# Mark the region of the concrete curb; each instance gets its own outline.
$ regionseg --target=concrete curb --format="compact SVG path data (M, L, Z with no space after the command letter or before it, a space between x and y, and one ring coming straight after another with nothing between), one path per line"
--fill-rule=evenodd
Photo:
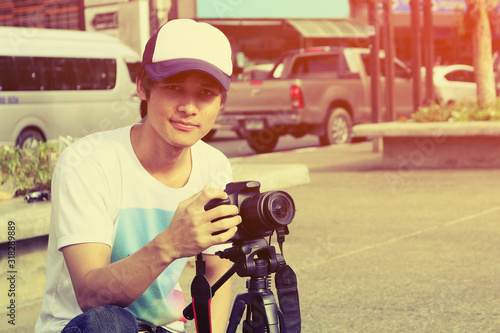
M376 136L389 137L416 137L425 136L432 137L455 136L500 136L500 121L472 121L468 122L430 122L426 123L414 122L389 122L357 125L353 127L353 135L357 136L378 137Z
M368 124L357 125L353 129L354 135L365 136L382 137L383 143L383 168L389 170L440 169L447 169L500 168L500 154L497 149L500 142L500 121L472 121L470 122L439 122L423 123L409 122L405 123L399 122Z

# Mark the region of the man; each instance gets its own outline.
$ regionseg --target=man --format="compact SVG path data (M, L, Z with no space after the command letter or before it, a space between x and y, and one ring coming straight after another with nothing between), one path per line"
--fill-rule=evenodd
M201 141L211 128L226 96L232 71L231 50L228 39L218 30L208 24L182 19L168 22L148 41L143 55L142 70L137 79L137 93L141 100L142 123L129 127L91 135L78 141L63 152L54 173L52 186L53 200L47 264L47 283L40 316L35 328L37 332L137 332L137 321L164 327L173 332L183 331L184 296L178 285L178 279L188 257L203 253L207 263L207 277L212 284L230 267L230 263L214 255L214 246L225 242L234 235L241 220L236 205L223 205L205 212L204 207L211 199L228 197L222 190L232 177L229 162L220 152ZM222 332L227 322L230 302L230 285L226 284L211 301L213 332Z

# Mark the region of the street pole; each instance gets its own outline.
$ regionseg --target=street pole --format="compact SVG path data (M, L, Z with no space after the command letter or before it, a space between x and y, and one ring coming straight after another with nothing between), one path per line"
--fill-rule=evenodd
M369 6L368 10L369 20L369 24L372 28L371 45L371 50L370 57L371 61L370 65L371 69L371 96L372 118L372 123L376 123L380 122L379 99L380 71L379 44L379 33L378 10L378 0L369 0ZM373 152L379 152L379 138L373 138Z
M394 105L394 56L395 51L394 40L392 17L392 0L384 0L383 5L384 11L385 33L385 42L384 46L385 50L385 59L386 69L385 73L386 81L386 111L390 122L396 120L396 111Z
M424 21L423 28L425 58L426 76L426 102L429 106L433 100L434 102L434 87L433 78L434 56L434 37L433 28L432 5L432 0L423 0L423 8L424 12L423 21Z
M170 9L168 13L168 21L179 18L178 11L178 0L171 0L170 3Z
M86 30L85 13L85 7L84 0L79 0L77 6L78 4L79 9L78 10L78 15L79 25L78 23L79 29L80 31L84 31Z
M149 0L149 9L150 29L150 36L154 35L157 31L159 27L158 21L158 17L156 0Z
M421 63L420 30L420 0L411 0L410 4L411 12L411 34L412 56L412 63L413 85L413 102L414 110L412 111L417 111L420 105L421 97L421 75L420 71Z

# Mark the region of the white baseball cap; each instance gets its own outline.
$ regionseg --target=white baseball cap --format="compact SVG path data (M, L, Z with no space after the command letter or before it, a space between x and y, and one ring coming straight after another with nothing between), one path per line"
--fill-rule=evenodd
M209 74L220 83L225 90L229 90L230 80L232 69L231 46L226 36L218 29L207 23L199 22L189 19L177 19L165 23L147 43L143 55L142 64L151 79L155 81L159 81L184 71L195 70Z

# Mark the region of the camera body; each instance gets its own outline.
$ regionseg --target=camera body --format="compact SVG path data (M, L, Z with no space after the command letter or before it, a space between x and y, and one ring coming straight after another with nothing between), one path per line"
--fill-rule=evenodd
M225 192L229 195L227 199L214 199L207 203L204 207L206 211L221 205L236 205L239 209L239 214L242 218L242 222L238 227L236 234L228 242L243 241L266 237L271 235L273 231L284 227L291 223L295 214L295 205L293 200L289 194L283 191L278 191L260 192L260 182L256 181L240 181L226 184Z

